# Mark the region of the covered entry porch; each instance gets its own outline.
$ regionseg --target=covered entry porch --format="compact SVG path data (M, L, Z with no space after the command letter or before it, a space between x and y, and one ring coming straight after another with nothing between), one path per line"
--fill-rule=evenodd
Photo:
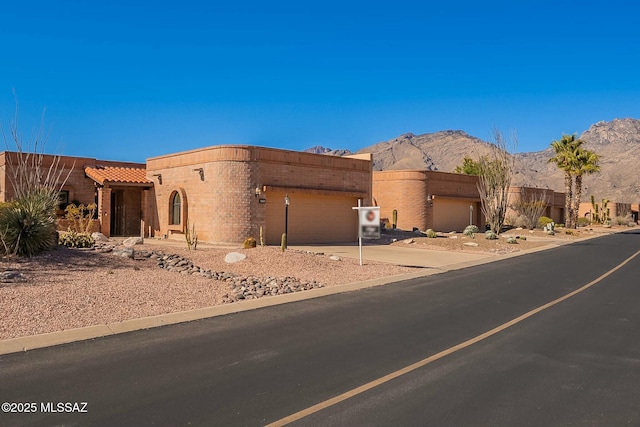
M153 187L153 183L146 178L146 170L141 168L107 167L86 167L85 174L94 181L97 188L98 209L98 217L101 231L106 237L121 236L146 236L146 219L148 215L150 199L149 190Z

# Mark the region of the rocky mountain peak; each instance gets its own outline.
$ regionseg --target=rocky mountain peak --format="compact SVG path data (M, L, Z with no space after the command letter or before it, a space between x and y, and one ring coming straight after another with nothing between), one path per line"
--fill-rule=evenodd
M586 131L582 134L581 139L590 144L597 145L608 145L614 142L618 144L640 144L640 120L629 118L615 119L609 122L601 121L594 124Z

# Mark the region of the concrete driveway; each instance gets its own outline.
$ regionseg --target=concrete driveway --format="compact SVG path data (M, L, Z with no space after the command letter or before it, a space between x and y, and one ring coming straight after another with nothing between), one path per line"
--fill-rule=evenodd
M474 265L495 259L497 255L489 254L478 254L450 251L407 248L387 245L365 244L362 249L363 263L370 261L382 262L405 266L441 269L454 269ZM288 246L292 249L314 252L321 252L327 255L335 255L341 257L359 259L359 249L357 244L338 244L334 245L298 245Z

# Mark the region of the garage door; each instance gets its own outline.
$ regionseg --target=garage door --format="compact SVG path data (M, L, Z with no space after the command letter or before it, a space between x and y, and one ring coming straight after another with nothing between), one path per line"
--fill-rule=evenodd
M357 199L352 197L329 196L294 193L289 195L290 202L288 218L288 244L332 243L353 242L357 241L357 213L351 208L357 205ZM271 245L279 245L285 228L285 207L284 203L285 193L273 192L267 192L266 217L266 244Z
M435 199L433 206L433 230L443 232L456 231L460 232L464 230L465 227L469 225L470 217L470 202L466 201Z

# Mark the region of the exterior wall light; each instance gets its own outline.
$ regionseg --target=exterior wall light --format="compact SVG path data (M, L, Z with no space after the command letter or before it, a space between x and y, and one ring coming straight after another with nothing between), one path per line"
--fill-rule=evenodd
M162 185L162 174L153 174L153 177L157 177L159 185Z
M200 180L203 181L204 181L204 172L203 168L195 168L197 169L193 169L193 171L197 171L198 172L200 176Z
M255 195L256 199L257 198L262 194L262 190L261 189L259 186L257 186L254 191Z

